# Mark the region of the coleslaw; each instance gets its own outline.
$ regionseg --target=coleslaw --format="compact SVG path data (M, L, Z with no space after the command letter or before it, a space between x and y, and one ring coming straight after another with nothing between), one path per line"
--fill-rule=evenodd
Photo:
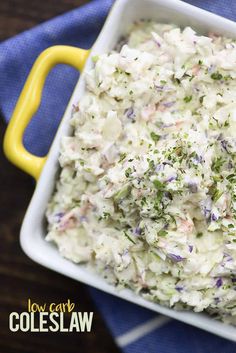
M74 108L71 123L73 135L62 138L59 161L61 166L60 178L47 209L48 229L47 240L55 242L63 256L77 263L88 263L110 282L120 288L128 287L148 299L178 309L192 309L199 312L204 310L227 323L236 324L236 156L236 41L211 33L207 36L198 35L190 26L182 29L170 24L160 24L150 21L141 21L134 24L125 42L117 46L116 50L93 57L94 67L86 72L86 93Z

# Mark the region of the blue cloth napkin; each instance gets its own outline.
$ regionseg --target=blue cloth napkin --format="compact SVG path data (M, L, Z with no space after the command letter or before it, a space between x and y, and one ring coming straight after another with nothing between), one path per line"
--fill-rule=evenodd
M89 48L99 33L113 0L94 0L86 5L55 18L10 39L0 44L0 109L5 121L9 120L25 80L33 63L40 52L51 45L62 44L79 46L85 48ZM236 353L236 344L182 323L167 318L150 311L91 288L90 291L110 330L117 343L125 353L175 353L179 352L194 353ZM43 155L47 152L68 101L78 77L78 73L72 69L61 65L53 70L48 77L43 94L43 103L27 129L24 140L26 147L34 154ZM191 4L201 7L229 18L236 21L236 0L188 0Z

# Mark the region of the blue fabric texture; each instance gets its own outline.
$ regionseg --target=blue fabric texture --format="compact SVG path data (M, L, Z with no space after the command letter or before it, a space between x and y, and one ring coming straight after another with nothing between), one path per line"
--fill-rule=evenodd
M30 30L24 32L0 44L0 109L5 120L9 121L22 87L33 63L40 52L53 45L61 44L78 46L84 48L89 48L96 38L103 24L113 0L94 0L85 5L44 23ZM121 350L126 353L175 353L179 352L194 353L236 353L236 344L203 331L171 319L161 326L138 338L121 343ZM27 129L24 139L25 145L29 151L38 155L44 155L49 147L78 77L78 73L71 68L60 65L51 72L47 80L43 95L42 105ZM142 325L149 322L158 317L156 313L137 306L94 289L90 288L90 292L103 316L114 338L120 337ZM226 17L232 20L236 20L236 0L188 0L187 2Z

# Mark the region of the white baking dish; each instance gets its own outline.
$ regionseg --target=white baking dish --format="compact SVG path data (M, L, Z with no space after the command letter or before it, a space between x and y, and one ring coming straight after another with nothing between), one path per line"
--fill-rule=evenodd
M24 219L21 231L20 238L21 245L25 253L32 259L42 265L77 280L95 287L104 291L160 313L203 329L236 342L236 327L230 326L215 320L206 314L199 314L192 312L178 312L148 301L138 296L128 289L118 291L112 286L106 283L104 279L93 273L81 265L77 265L61 257L56 247L52 244L45 241L46 230L45 213L46 206L55 186L55 180L58 168L58 158L59 144L61 136L70 133L69 122L71 115L72 105L78 102L84 91L84 78L82 74L72 96L51 148L44 167L39 179L33 196ZM107 51L115 45L118 39L126 30L129 24L134 21L141 18L149 18L154 19L160 22L168 22L180 25L181 27L189 25L201 33L206 33L212 31L234 37L236 37L236 24L230 21L177 0L117 0L97 40L92 49L92 53L90 56ZM5 147L5 149L10 159L17 164L16 158L12 158ZM86 64L87 69L93 64L89 58ZM30 172L33 176L37 173Z

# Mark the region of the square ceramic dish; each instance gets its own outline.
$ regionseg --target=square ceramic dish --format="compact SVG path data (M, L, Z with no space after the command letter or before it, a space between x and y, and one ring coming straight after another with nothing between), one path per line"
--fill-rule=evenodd
M88 284L104 291L160 313L195 326L236 342L236 327L230 326L215 320L208 315L191 312L179 312L148 301L138 296L129 289L118 291L99 276L91 272L82 265L77 265L61 257L56 247L45 241L46 230L45 213L46 206L55 186L55 179L57 175L59 146L61 136L70 134L69 122L71 115L72 105L78 102L84 91L84 75L82 74L71 98L47 158L41 159L27 153L19 142L14 145L13 138L16 131L20 131L21 137L27 122L20 123L20 112L25 104L30 106L31 102L28 98L27 92L23 92L14 113L18 114L9 128L5 140L5 151L9 158L16 164L36 177L40 174L42 165L46 162L37 183L36 188L23 222L20 237L21 246L26 254L33 260L44 266L84 283ZM114 5L85 65L86 70L92 66L91 56L108 51L115 46L120 36L124 34L131 23L139 19L151 19L161 22L174 23L182 27L189 25L202 34L212 31L236 38L236 24L230 21L177 0L117 0ZM30 74L31 78L27 83L29 92L36 78L44 80L40 76L39 66L50 57L50 48L38 64L38 68L34 67ZM79 68L83 66L81 62L73 63L71 59L74 53L63 55L63 48L59 46L58 50L60 62L69 63ZM45 75L55 63L51 57L51 63L44 71ZM81 50L82 62L87 57L87 53ZM30 112L31 116L37 108L33 107ZM40 99L40 92L37 92L38 96L37 106ZM24 167L22 160L21 154L24 155ZM80 50L71 47L71 50Z

